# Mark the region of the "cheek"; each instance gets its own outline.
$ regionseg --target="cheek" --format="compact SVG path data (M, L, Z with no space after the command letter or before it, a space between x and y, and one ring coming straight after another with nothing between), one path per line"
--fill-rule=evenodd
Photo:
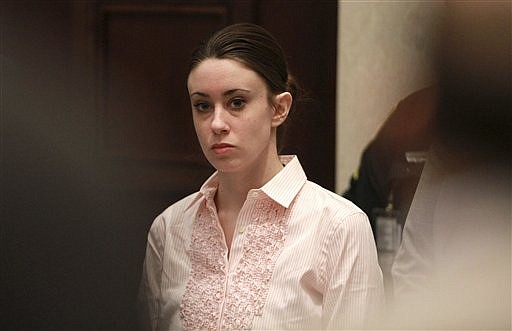
M273 123L273 112L272 108L267 108L261 115L259 119L258 119L260 131L265 133L266 134L270 133L272 131Z
M261 139L266 139L270 136L272 131L271 125L271 121L267 116L263 117L252 119L246 122L246 124L242 130L247 133L246 135L249 139L253 139L257 136Z
M205 130L204 126L201 122L197 121L194 119L193 123L196 134L196 135L201 143L205 136Z

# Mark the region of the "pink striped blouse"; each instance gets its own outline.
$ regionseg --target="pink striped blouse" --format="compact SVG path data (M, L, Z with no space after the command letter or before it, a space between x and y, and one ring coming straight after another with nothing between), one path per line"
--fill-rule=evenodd
M216 174L209 178L199 191L172 205L156 218L149 233L140 293L141 307L149 330L164 330L319 329L364 328L383 302L383 283L371 229L365 214L349 201L307 180L297 156L284 156L280 159L286 166L263 187L251 190L239 214L229 256L225 239L217 217L214 198L218 184Z

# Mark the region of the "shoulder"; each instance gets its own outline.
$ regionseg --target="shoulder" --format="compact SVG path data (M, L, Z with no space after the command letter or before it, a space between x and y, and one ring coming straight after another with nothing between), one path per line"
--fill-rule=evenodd
M313 182L307 181L302 190L297 202L301 205L306 206L307 210L316 215L322 221L329 220L329 223L345 223L349 226L350 220L354 219L358 222L369 223L368 219L365 213L353 203L344 197L324 188Z
M174 203L168 207L153 220L148 233L148 242L161 249L170 238L173 241L185 240L186 237L190 232L192 228L195 212L197 211L197 205L201 202L200 193L196 192Z
M190 209L194 209L194 207L199 201L202 194L198 192L195 192L179 200L172 204L163 211L160 215L164 217L172 216L178 213L183 213Z
M302 194L309 199L314 199L318 205L318 207L322 207L331 209L343 213L347 214L358 213L363 213L361 209L352 202L338 194L335 193L315 183L308 180L305 184Z

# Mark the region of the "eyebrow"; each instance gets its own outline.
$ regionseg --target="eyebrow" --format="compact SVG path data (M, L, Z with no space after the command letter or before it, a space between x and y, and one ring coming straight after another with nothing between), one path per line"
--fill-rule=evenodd
M223 95L224 97L229 96L238 92L249 93L250 93L250 91L245 89L237 88L235 89L231 89L223 93ZM202 97L208 97L210 96L206 93L202 92L194 92L189 96L191 97L195 95L198 95Z

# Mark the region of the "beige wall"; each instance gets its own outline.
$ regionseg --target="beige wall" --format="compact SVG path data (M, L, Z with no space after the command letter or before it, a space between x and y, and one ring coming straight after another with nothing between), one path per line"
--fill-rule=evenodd
M434 38L434 28L439 19L443 3L438 1L350 1L340 0L339 6L337 108L336 168L336 192L341 193L346 189L351 175L358 165L361 153L366 145L376 133L382 123L400 99L431 82L433 78L430 62L432 45Z

